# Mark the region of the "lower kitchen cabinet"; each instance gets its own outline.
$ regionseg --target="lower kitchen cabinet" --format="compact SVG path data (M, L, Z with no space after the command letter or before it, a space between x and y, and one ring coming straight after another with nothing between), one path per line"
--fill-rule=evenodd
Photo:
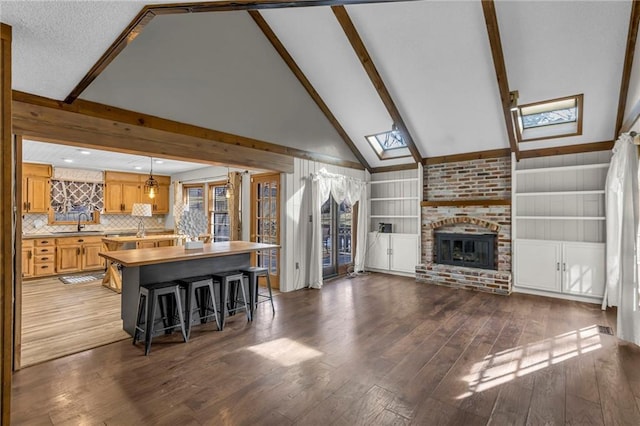
M64 273L77 272L87 270L92 270L104 268L104 261L98 254L102 249L102 237L93 236L95 237L78 237L60 238L56 240L57 248L57 252L56 273Z
M547 241L543 240L528 240L520 239L515 241L514 247L515 287L519 287L571 295L602 298L604 294L605 282L605 243Z
M415 273L415 268L419 261L419 236L414 234L386 233L372 232L368 235L367 245L368 249L366 255L366 264L367 268L382 271L409 273Z

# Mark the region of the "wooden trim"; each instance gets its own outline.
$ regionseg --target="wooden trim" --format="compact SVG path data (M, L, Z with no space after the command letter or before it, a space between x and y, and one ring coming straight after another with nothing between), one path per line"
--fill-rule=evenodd
M597 142L556 147L521 151L521 158L533 158L558 155L593 152L610 150L613 148L615 141L603 141L601 142Z
M620 133L622 127L626 105L633 63L639 23L640 23L640 2L634 0L632 3L627 40L624 63L620 89L617 116L615 126L615 132L612 138L617 139Z
M14 144L12 136L12 104L11 100L12 74L12 28L8 25L1 23L0 28L0 111L0 189L0 229L2 233L1 245L2 253L0 257L0 309L2 321L0 327L2 342L0 354L0 392L1 424L10 424L11 395L13 360L13 303L14 281L14 265L19 262L16 258L21 253L14 253L16 234L13 210L13 202L15 185L13 168Z
M503 149L498 149L457 154L435 157L430 157L423 160L423 165L430 165L463 161L468 161L482 159L487 159L507 157L510 156L511 151L508 147Z
M510 107L510 92L501 41L498 22L495 10L495 5L493 0L482 0L482 6L494 65L505 122L510 147L512 152L514 152L516 160L520 159L519 149L516 142L514 125L511 114Z
M89 123L108 120L109 124L101 123L101 132L106 136L118 133L129 139L134 133L146 139L159 132L177 135L170 144L182 139L189 139L193 145L188 145L182 150L171 150L164 146L154 146L148 153L165 157L191 161L225 163L245 167L263 169L268 168L284 172L290 172L293 166L290 157L296 157L361 170L365 168L359 163L322 154L305 151L211 129L204 128L131 111L83 100L79 100L70 104L21 92L14 91L14 128L29 137L59 141L72 145L90 145L100 149L137 153L143 152L142 148L126 140L100 141L99 138L87 136L79 140L69 138L66 134L82 132L95 135L98 129L92 129ZM50 122L47 127L54 127L49 131L36 131L39 126L43 125L41 115L67 116L72 122L69 129L61 129L57 122ZM191 152L203 149L217 152L217 158L206 158L198 153ZM145 147L150 144L146 140ZM18 114L22 116L16 120Z
M198 3L180 3L146 6L139 13L116 39L65 99L64 103L73 103L81 94L107 67L148 25L155 16L188 13L215 12L245 10L287 8L294 7L327 6L342 4L380 3L394 2L394 0L309 0L302 1L280 0L238 0L234 1L204 2ZM400 0L404 1L417 1L415 0Z
M73 103L80 95L117 56L127 46L136 38L140 35L142 31L151 21L156 16L149 6L145 6L127 27L123 31L94 65L74 88L66 98L64 103Z
M16 260L14 268L15 274L14 312L13 345L13 367L16 371L20 369L22 365L21 357L22 345L22 280L22 239L16 236L15 245ZM16 188L15 195L15 206L22 206L23 199L22 188L23 165L22 161L15 161ZM15 135L15 139L14 143L15 149L15 158L22 159L22 135ZM21 231L15 235L21 235L22 227L22 215L18 213L15 217L15 229Z
M396 165L379 167L374 168L369 172L372 173L379 173L399 171L410 170L414 170L419 166L415 163L411 163L409 164L400 164Z
M522 107L523 108L543 104L569 99L576 99L576 106L578 110L578 115L576 125L576 131L571 133L565 133L541 137L523 139L521 130L519 126L514 126L516 131L516 138L519 143L547 140L582 135L583 119L583 104L584 94L575 95L558 98L518 106L518 112L512 111L513 122L516 123L519 118Z
M369 171L371 171L371 167L346 132L300 68L258 10L249 10L248 12L265 36L305 89L346 144L361 164Z
M451 200L425 201L421 201L421 207L428 207L451 206L459 207L474 206L486 206L507 205L511 205L511 198L506 198L502 199L473 199Z
M414 142L412 137L382 78L379 73L358 32L348 14L345 7L341 5L331 7L333 12L341 26L351 45L368 75L380 98L387 109L392 120L405 137L405 141L416 163L417 162L422 162L422 157Z

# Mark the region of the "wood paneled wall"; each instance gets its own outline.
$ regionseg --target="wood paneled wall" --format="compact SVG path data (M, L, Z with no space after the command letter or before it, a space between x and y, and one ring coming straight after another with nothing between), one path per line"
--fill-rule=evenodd
M289 291L304 288L308 283L309 265L311 249L311 184L310 175L324 168L329 172L366 180L366 171L330 165L324 163L296 158L294 162L294 172L282 175L282 188L281 201L283 205L283 213L281 235L281 243L283 247L281 262L281 291Z
M13 339L12 335L13 321L13 304L12 306L14 277L13 273L15 228L13 215L14 173L13 169L14 155L11 128L12 107L11 98L11 26L0 24L0 119L0 134L2 139L0 146L0 232L2 233L0 259L0 275L1 279L0 298L0 305L2 320L0 330L2 336L0 379L1 384L0 391L1 424L9 424L10 420Z

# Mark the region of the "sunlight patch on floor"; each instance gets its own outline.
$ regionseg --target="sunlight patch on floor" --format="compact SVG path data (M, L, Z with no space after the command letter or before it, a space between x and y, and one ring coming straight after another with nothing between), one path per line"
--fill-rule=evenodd
M468 374L462 378L468 383L468 390L457 399L464 399L476 393L501 385L517 378L522 377L550 366L598 349L602 347L597 325L594 325L562 334L551 338L488 355L481 362L475 363Z
M305 345L297 342L288 338L282 338L246 348L250 351L265 358L276 362L287 367L292 366L323 355L323 353Z

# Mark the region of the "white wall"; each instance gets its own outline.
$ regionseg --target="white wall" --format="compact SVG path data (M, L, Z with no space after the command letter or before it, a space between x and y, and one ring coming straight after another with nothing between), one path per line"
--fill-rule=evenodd
M294 162L294 172L290 174L283 174L281 180L282 189L281 198L282 217L281 221L283 225L281 229L281 271L280 290L284 292L300 289L306 287L308 283L308 269L311 247L311 225L310 221L311 209L311 195L310 174L325 168L328 172L358 178L364 180L368 179L366 171L335 166L296 158Z

